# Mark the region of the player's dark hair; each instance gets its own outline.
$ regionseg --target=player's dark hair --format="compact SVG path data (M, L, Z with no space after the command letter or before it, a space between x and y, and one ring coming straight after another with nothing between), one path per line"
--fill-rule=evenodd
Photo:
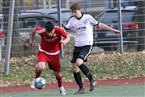
M81 6L77 3L73 3L70 8L72 12L73 11L76 10L80 10L81 8Z
M51 32L54 28L54 24L50 22L46 22L45 26L44 26L47 32Z

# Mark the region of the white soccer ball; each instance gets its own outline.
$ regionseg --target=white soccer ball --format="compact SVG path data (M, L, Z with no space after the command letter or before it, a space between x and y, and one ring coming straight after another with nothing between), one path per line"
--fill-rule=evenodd
M45 87L46 82L44 78L43 77L39 77L35 79L35 86L37 89L41 89Z

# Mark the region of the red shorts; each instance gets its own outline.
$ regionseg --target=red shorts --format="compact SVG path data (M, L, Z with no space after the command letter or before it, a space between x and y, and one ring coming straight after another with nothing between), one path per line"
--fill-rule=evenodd
M43 52L39 51L38 54L38 62L47 62L50 69L54 71L59 72L61 71L60 60L59 54L55 55L49 55Z

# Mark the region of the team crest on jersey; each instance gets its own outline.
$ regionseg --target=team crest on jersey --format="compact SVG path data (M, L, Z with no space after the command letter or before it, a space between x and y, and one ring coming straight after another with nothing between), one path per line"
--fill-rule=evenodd
M85 19L87 20L84 20L84 24L86 25L88 23L89 19Z
M55 38L56 34L56 33L54 33L53 35Z

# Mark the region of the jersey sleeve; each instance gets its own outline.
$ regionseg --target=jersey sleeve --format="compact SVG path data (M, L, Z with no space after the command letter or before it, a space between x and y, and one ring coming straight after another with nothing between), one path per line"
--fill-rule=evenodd
M56 27L56 31L62 36L65 38L67 37L67 33L64 29L60 27Z
M70 30L72 27L70 21L72 20L68 20L65 26L63 27L67 30Z
M98 21L94 19L90 14L89 16L90 20L93 25L98 25L100 23Z
M44 31L45 33L45 29L41 27L35 27L33 31L35 31L35 33L41 35Z

